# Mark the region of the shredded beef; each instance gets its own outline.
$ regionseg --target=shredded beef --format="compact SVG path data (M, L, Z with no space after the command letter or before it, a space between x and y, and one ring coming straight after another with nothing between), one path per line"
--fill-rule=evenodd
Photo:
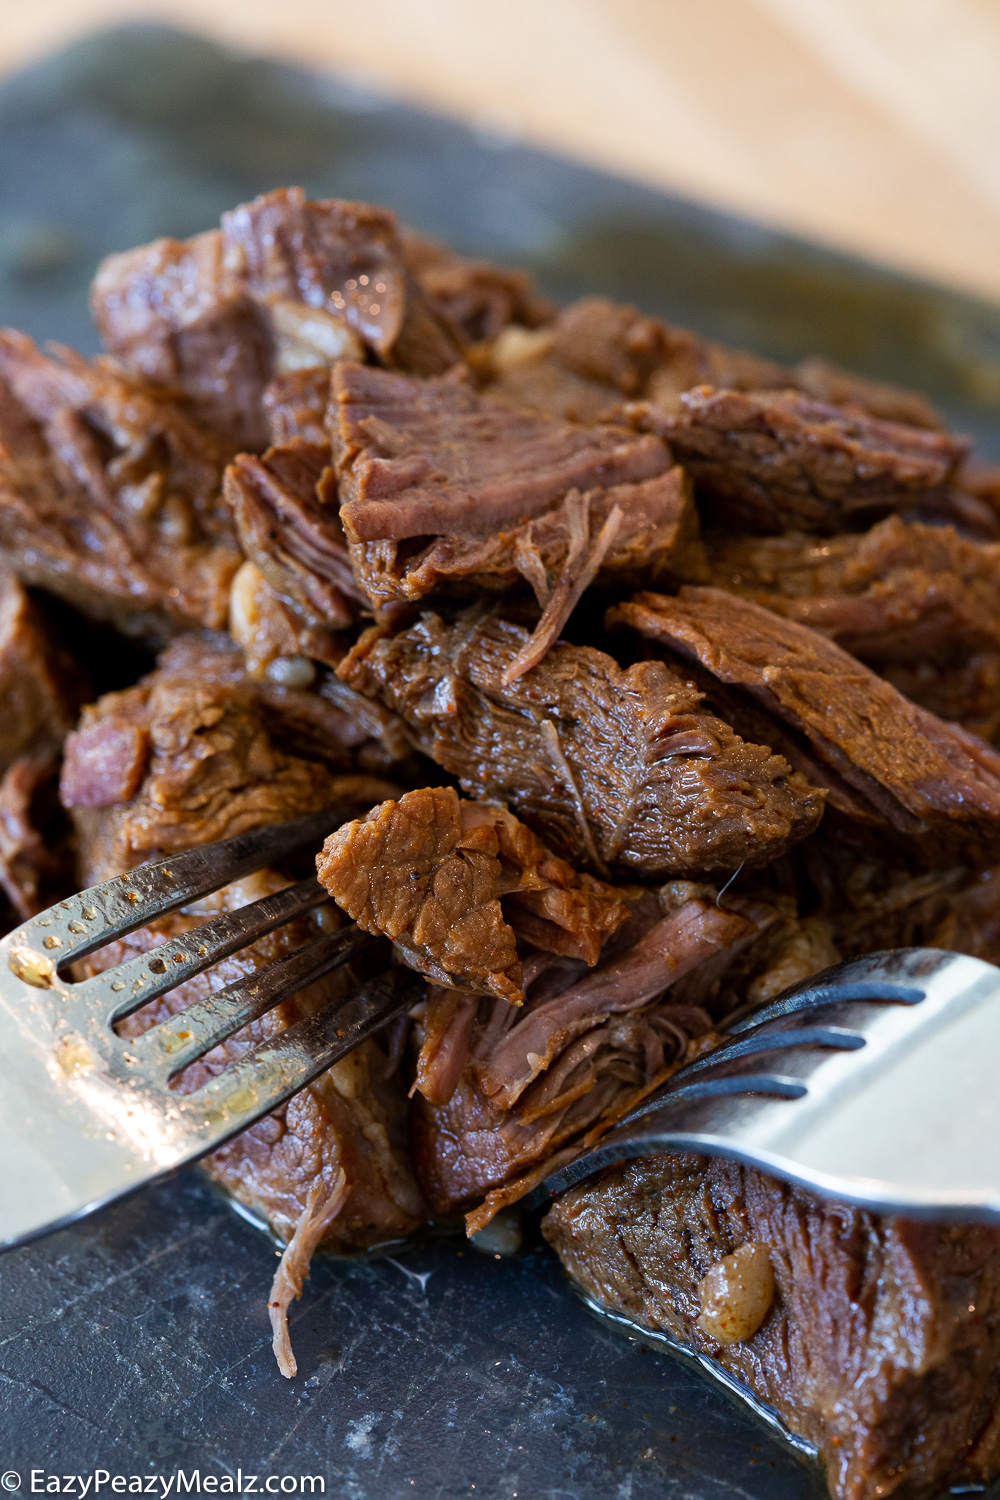
M945 490L969 447L968 440L875 418L813 401L795 392L751 393L701 386L685 393L675 413L649 404L639 415L640 424L662 436L692 475L704 515L717 523L765 534L795 530L828 533L845 529L857 519L895 511L929 494Z
M772 923L775 912L758 902L744 913L717 905L714 891L680 884L663 892L662 906L651 893L631 893L634 917L607 944L600 965L589 974L582 966L536 954L525 959L526 1004L518 1011L499 1001L482 1001L475 1016L460 1005L448 1011L443 992L433 990L417 1021L420 1050L414 1120L414 1162L421 1187L435 1211L448 1214L490 1194L474 1225L486 1223L496 1209L531 1188L530 1172L562 1148L582 1149L698 1050L714 1023L699 998L712 1003L726 977ZM697 982L704 971L711 971L698 995Z
M452 330L436 316L406 268L396 217L388 210L336 199L312 201L296 188L267 193L223 216L222 227L185 242L166 239L103 260L92 287L91 307L106 347L129 367L159 385L185 391L203 419L235 448L262 449L268 440L267 386L274 376L326 367L340 359L361 357L364 351L422 374L439 373L461 355Z
M627 909L612 888L553 856L531 831L504 809L460 800L453 788L416 790L372 810L365 818L331 833L316 861L319 880L363 930L389 936L406 962L438 983L495 996L516 1005L522 1002L522 968L516 949L517 933L544 949L596 964L603 939L627 918Z
M1000 758L982 741L907 701L892 687L821 634L747 600L713 588L683 588L678 598L641 594L609 611L609 624L630 627L685 662L697 663L710 678L734 687L807 744L811 780L826 775L831 805L860 822L886 830L932 863L947 863L955 858L990 863L1000 832ZM789 740L781 738L781 749L789 755Z
M864 535L849 534L822 541L800 536L719 540L712 545L712 574L721 586L746 595L774 611L821 632L870 665L913 701L992 740L1000 730L1000 546L963 539L953 528L907 523L893 515Z
M330 417L343 523L356 576L377 609L419 599L438 588L469 592L508 590L518 583L531 585L543 610L551 604L561 624L582 575L596 573L601 581L697 576L702 562L688 489L660 442L615 425L576 426L512 408L453 377L422 381L345 362L334 373L335 404Z
M542 1225L567 1270L594 1304L709 1357L778 1414L787 1427L816 1445L826 1464L831 1491L840 1500L929 1500L951 1485L977 1485L995 1472L999 1460L996 1369L1000 1355L1000 1230L985 1226L950 1226L883 1219L845 1205L822 1201L737 1163L690 1156L661 1156L630 1162L564 1194ZM699 1284L713 1268L742 1245L766 1246L775 1282L775 1297L759 1329L750 1338L725 1345L713 1338L700 1319Z
M335 369L332 438L341 487L342 519L350 541L404 540L432 533L482 535L542 514L571 489L589 490L648 479L666 472L670 463L665 449L655 438L637 437L621 426L582 428L517 412L489 398L479 396L463 380L450 377L423 381L346 362Z
M663 663L643 662L623 671L608 654L559 642L529 675L507 684L505 673L529 637L522 627L497 615L471 610L450 625L434 613L424 613L417 624L395 634L377 627L367 632L341 664L338 674L356 690L377 696L407 721L419 747L455 777L469 796L507 804L561 855L604 872L608 867L650 878L724 871L768 862L815 827L822 813L823 794L805 784L779 755L740 739L725 722L701 707L701 693Z
M227 617L229 584L240 560L220 492L223 465L215 441L193 423L176 402L157 396L101 361L91 364L67 349L45 357L25 335L0 332L0 544L12 568L27 583L42 586L98 619L112 621L121 631L158 641L191 626L222 627Z
M679 1068L719 1043L720 1027L843 957L895 946L941 946L1000 959L1000 487L921 398L814 359L790 369L592 296L556 312L527 276L456 255L401 228L388 209L276 190L225 215L206 235L160 242L106 259L92 287L99 330L116 364L0 333L0 924L143 861L324 807L344 820L316 860L334 901L296 920L130 1017L125 1035L181 1010L351 920L392 944L431 983L411 1014L210 1157L207 1170L286 1241L269 1308L284 1373L295 1371L287 1317L319 1244L346 1251L382 1243L467 1209L470 1234L575 1157ZM994 1229L910 1225L817 1200L733 1163L654 1157L573 1189L549 1212L544 1231L592 1301L715 1361L825 1457L837 1500L927 1500L945 1483L977 1483L1000 1469L1000 1238ZM72 729L83 678L50 639L22 585L36 586L158 648L154 672L101 698ZM176 1083L193 1088L392 961L384 940L188 1067ZM206 918L280 890L304 866L301 858L246 878L88 957L79 977L170 942ZM613 659L599 624L634 632ZM456 780L428 788L426 754Z

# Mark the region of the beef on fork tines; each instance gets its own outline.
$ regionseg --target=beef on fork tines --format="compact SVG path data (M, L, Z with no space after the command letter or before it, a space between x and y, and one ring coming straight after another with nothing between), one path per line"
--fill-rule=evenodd
M316 862L320 882L363 929L390 937L407 963L440 984L494 996L517 1006L523 999L523 973L516 946L516 933L540 948L594 965L604 938L623 924L629 909L612 887L554 857L530 830L504 808L460 800L453 788L418 789L373 809L365 817L330 834Z
M451 787L411 791L330 834L317 861L318 877L341 907L364 929L391 938L401 959L436 982L418 1013L421 1028L416 1086L425 1104L418 1108L417 1168L423 1189L438 1212L451 1212L506 1184L511 1200L527 1189L511 1180L587 1130L600 1131L687 1054L688 1038L711 1030L709 1015L696 1004L657 1006L671 988L722 959L724 967L775 920L766 903L747 903L741 911L720 906L714 889L680 882L660 894L637 887L616 889L554 857L528 828L500 807L460 799Z
M164 652L155 671L135 687L106 695L85 710L80 727L68 738L61 793L75 824L80 887L122 873L144 861L339 804L348 816L393 793L395 783L362 771L360 725L317 692L289 689L249 678L237 648L225 637L206 633L181 637ZM370 1040L279 1109L212 1154L205 1164L210 1175L289 1244L287 1273L300 1285L312 1250L321 1243L344 1250L371 1246L413 1231L424 1219L424 1207L414 1183L405 1144L405 1097L389 1038ZM266 936L129 1017L124 1027L132 1035L285 956L342 920L329 904ZM129 935L83 961L84 973L94 973L167 944L211 916L238 908L289 885L288 869L265 869ZM296 995L212 1051L180 1076L178 1088L193 1089L266 1038L350 991L360 977L350 965ZM289 1282L279 1271L275 1300L276 1352L284 1374L295 1373L285 1318Z

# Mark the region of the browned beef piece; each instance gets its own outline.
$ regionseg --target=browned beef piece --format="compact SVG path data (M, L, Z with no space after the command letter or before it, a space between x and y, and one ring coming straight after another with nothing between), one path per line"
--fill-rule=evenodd
M817 826L824 798L768 749L741 740L725 722L704 709L694 685L661 663L644 662L624 670L609 656L592 648L557 643L530 674L506 685L503 675L525 645L528 633L516 623L474 607L450 625L432 612L396 635L379 626L365 633L339 667L339 675L358 691L376 696L406 720L419 747L458 779L467 795L507 805L561 855L605 873L608 867L646 878L699 875L767 863Z
M615 425L578 426L515 409L453 377L422 381L345 362L335 369L331 432L340 492L342 521L356 575L376 608L421 598L439 586L509 590L517 581L530 583L543 607L560 593L551 578L590 566L596 533L610 537L597 562L603 579L657 575L673 576L691 566L693 518L682 474L671 469L668 451L658 440Z
M44 621L15 576L0 566L0 702L4 706L0 725L0 775L19 757L28 753L44 756L57 749L73 724L86 689L79 669L47 630Z
M453 330L461 345L492 340L509 324L534 329L552 320L556 310L539 292L532 277L528 273L458 256L444 246L404 229L402 237L405 262L435 313Z
M542 1229L569 1273L593 1304L709 1357L778 1414L788 1428L816 1445L825 1463L831 1492L839 1500L931 1500L951 1485L982 1483L1000 1466L997 1370L1000 1363L1000 1230L984 1226L949 1226L883 1219L842 1204L825 1202L735 1163L690 1156L661 1156L628 1163L566 1193L545 1218ZM756 1331L736 1342L720 1343L725 1321L716 1305L708 1329L701 1312L714 1282L722 1287L722 1312L753 1322L762 1305L768 1310ZM761 1266L757 1287L739 1286L725 1257L756 1245ZM764 1293L756 1310L746 1305L754 1290Z
M711 546L712 575L722 585L822 633L876 669L909 698L936 713L992 740L1000 730L1000 546L963 539L951 528L908 523L893 515L863 535L849 534L822 541L802 536L718 539Z
M79 727L66 741L61 797L73 812L81 843L81 879L89 885L151 858L227 836L258 825L300 815L346 797L369 805L392 792L392 783L353 771L390 758L364 756L379 725L366 715L364 699L338 705L316 692L253 681L246 672L240 653L226 637L198 635L179 638L163 655L156 671L136 687L109 694L85 709Z
M694 478L704 517L716 523L766 535L794 530L828 533L843 530L857 520L900 509L925 496L946 490L968 448L968 440L857 414L811 400L795 392L750 393L704 386L685 392L676 413L649 405L639 423L664 437Z
M319 758L302 722L313 709L296 701L317 696L285 694L280 715L239 668L238 653L224 641L185 638L171 646L156 672L138 687L106 696L86 710L80 730L69 739L63 777L64 799L72 811L79 844L79 881L84 885L122 872L147 859L238 833L249 828L338 804L347 818L393 791L392 783L365 775L339 774ZM396 1237L417 1227L422 1211L405 1155L402 1087L385 1079L387 1059L381 1047L372 1042L208 1160L209 1171L248 1206L268 1218L282 1238L288 1238L316 1195L331 1192L343 1168L352 1191L346 1206L330 1225L323 1242L349 1249ZM134 1029L187 1005L282 956L341 919L330 906L263 939L131 1019ZM169 940L217 910L234 909L288 882L274 871L264 871L121 941L86 962L90 973ZM216 1050L183 1076L182 1087L195 1087L204 1077L352 982L348 973L330 983L324 980Z
M310 201L297 187L265 194L223 216L221 228L185 242L166 239L103 260L92 287L91 307L106 347L130 368L159 385L187 393L202 419L236 448L263 449L269 437L265 392L273 376L328 367L340 358L359 358L367 350L381 360L428 375L445 369L461 355L452 329L436 316L407 270L396 218L389 210L341 200Z
M476 1214L475 1227L532 1186L532 1176L560 1150L580 1150L703 1046L714 1025L710 1009L731 1007L725 980L776 921L775 908L749 901L742 912L718 905L715 890L678 882L661 893L631 891L632 918L608 943L596 971L534 953L525 958L526 1005L516 1012L501 1001L460 1000L451 1007L442 991L432 991L418 1019L417 1097L413 1122L414 1163L423 1191L437 1213L452 1213L490 1195Z
M628 627L723 685L723 694L737 711L740 696L791 733L778 740L784 753L796 762L795 738L807 751L810 780L826 776L830 805L859 824L885 831L934 865L965 859L989 864L1000 836L1000 758L984 742L915 705L824 636L745 599L715 588L684 588L677 598L643 593L609 611L609 624ZM755 728L767 738L766 723L754 717ZM740 691L735 696L727 694L727 684Z
M222 627L227 618L229 586L240 560L221 493L222 461L214 439L194 424L179 405L99 361L91 364L66 349L45 357L25 335L0 332L0 547L22 580L61 595L84 612L155 642L194 626Z
M284 445L268 449L264 456L239 455L225 472L224 490L244 552L287 606L302 654L335 661L342 651L335 648L335 635L352 625L366 599L354 578L338 510L335 475L329 465L330 447L295 436Z
M555 858L533 833L505 809L460 800L453 788L419 789L374 808L365 818L331 833L317 859L318 879L363 930L389 936L407 963L440 984L492 995L516 1005L522 1002L522 966L515 947L518 934L544 950L596 964L604 938L625 922L629 911L613 888Z

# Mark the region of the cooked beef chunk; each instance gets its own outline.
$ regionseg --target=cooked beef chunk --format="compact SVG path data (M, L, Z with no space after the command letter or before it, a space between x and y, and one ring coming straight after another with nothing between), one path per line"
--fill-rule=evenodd
M615 425L576 426L514 409L452 377L422 381L344 362L335 369L331 430L341 501L340 515L356 575L376 608L421 598L439 586L507 591L517 582L530 584L546 614L539 636L541 650L554 638L584 585L596 575L603 580L682 576L692 565L694 523L683 475L670 467L669 454L660 442Z
M802 536L714 540L710 552L715 581L827 636L870 665L913 701L991 740L1000 732L1000 547L962 538L951 528L908 523L893 515L864 535L850 534L822 541Z
M125 632L160 641L181 629L222 626L226 621L229 583L240 561L221 494L222 462L214 440L196 426L175 401L160 397L101 361L91 364L67 349L47 358L24 334L0 333L0 546L19 577L67 599L85 613L112 622Z
M561 311L552 325L532 334L515 325L501 332L489 348L469 356L491 391L512 403L564 419L585 422L613 418L625 401L646 397L672 409L684 390L707 381L740 389L783 388L795 382L791 372L759 357L721 347L687 330L673 328L631 306L600 297L587 297Z
M451 376L423 381L346 362L336 368L333 379L335 405L330 416L336 466L341 482L342 519L351 541L403 540L435 533L480 535L539 516L574 488L584 491L651 479L668 471L670 458L660 441L614 426L578 427L511 411L507 406L477 395L465 381Z
M129 367L159 385L186 392L202 419L236 448L262 449L269 438L265 390L273 376L331 366L339 359L361 357L364 351L422 374L438 373L457 360L461 351L450 328L433 313L406 267L396 217L388 210L340 200L311 201L295 188L271 192L222 216L222 227L185 242L166 239L104 260L93 283L91 307L106 347Z
M502 808L460 800L453 788L420 789L373 809L366 817L330 834L316 863L320 882L363 930L388 936L408 964L442 984L495 996L516 1005L522 1002L522 967L515 948L517 934L544 950L596 964L603 939L627 919L628 910L614 889L554 857L527 827Z
M958 858L991 863L1000 833L1000 758L982 741L915 705L824 636L746 600L714 588L683 588L678 598L643 593L609 611L609 624L630 627L685 662L698 664L709 678L731 686L806 743L812 780L825 773L832 806L857 821L889 832L934 865ZM795 756L791 741L783 735L779 743L785 755Z
M338 712L311 693L269 695L242 672L237 651L220 639L197 637L176 641L152 676L135 688L106 696L85 712L81 728L69 741L63 776L64 800L71 809L78 836L81 885L123 872L152 857L189 848L257 826L340 804L347 818L394 791L393 784L367 776L338 774L316 756L316 742L326 740L330 759L349 763L349 744L336 743ZM242 1203L265 1215L283 1238L290 1236L317 1186L329 1188L342 1168L347 1174L351 1198L324 1235L324 1242L348 1249L399 1236L417 1227L422 1209L407 1164L402 1133L403 1090L385 1080L386 1056L372 1042L209 1159L209 1169ZM131 1018L128 1026L139 1029L276 959L341 919L328 906L259 941ZM264 871L116 943L85 962L90 973L169 940L217 910L231 910L288 882L274 871ZM349 972L313 986L216 1050L182 1076L188 1088L352 982Z
M590 974L580 965L532 953L525 961L526 1005L516 1011L501 1001L462 1002L449 1011L443 992L433 990L418 1022L419 1057L414 1132L414 1163L423 1191L436 1212L454 1212L499 1189L509 1201L528 1189L517 1180L571 1142L577 1150L598 1136L691 1054L691 1040L711 1032L711 1015L685 992L685 984L712 970L698 998L711 998L727 969L772 921L772 910L757 903L752 917L717 905L714 891L678 884L664 892L662 907L652 893L631 893L633 918L607 945L600 966ZM479 1216L484 1223L500 1204L493 1198Z
M434 312L454 331L458 342L465 344L495 339L506 325L512 324L533 330L555 317L555 309L539 292L532 277L527 273L457 256L445 247L405 229L402 235L405 262Z
M290 626L298 634L301 654L331 661L341 654L334 645L334 634L353 625L365 598L354 577L338 512L336 485L327 444L313 444L302 438L292 438L287 444L269 449L262 457L239 455L225 472L224 491L244 551L285 604Z
M358 691L377 696L407 721L420 748L455 777L470 797L505 803L559 853L603 873L608 867L650 878L708 873L767 863L818 824L824 798L767 749L741 740L726 723L701 707L701 693L663 663L644 662L623 671L608 654L560 642L530 674L507 684L505 674L526 643L527 631L509 620L474 608L449 625L433 612L394 635L379 626L365 633L337 670Z
M543 1221L543 1230L570 1274L593 1304L709 1357L778 1414L787 1427L816 1445L825 1462L831 1492L839 1500L930 1500L951 1485L974 1485L991 1477L1000 1461L996 1371L1000 1360L1000 1230L985 1226L950 1226L883 1219L845 1205L825 1202L736 1163L690 1156L660 1156L628 1163L566 1193ZM765 1247L773 1275L773 1300L757 1331L739 1341L721 1342L718 1321L703 1317L712 1270L743 1246Z
M58 800L59 764L56 755L45 755L21 756L10 765L0 782L0 889L8 900L14 920L23 921L74 891L74 874L68 824ZM5 915L0 911L0 918L6 926Z
M798 530L825 533L840 531L860 518L882 515L947 487L969 446L968 440L857 414L813 401L795 392L751 393L701 386L683 394L677 413L649 404L639 416L640 425L663 436L694 478L703 515L713 522L763 534Z
M68 737L62 775L62 801L73 811L79 837L82 882L89 885L150 859L346 800L368 806L393 792L392 783L348 773L361 764L375 725L358 698L359 718L317 693L251 680L237 651L225 637L193 636L180 638L164 654L156 671L136 687L109 694L85 710L79 728Z
M86 691L79 670L59 644L47 632L44 621L15 576L0 567L0 701L3 705L3 718L0 722L0 775L24 753L45 754L57 749L76 719L79 704Z

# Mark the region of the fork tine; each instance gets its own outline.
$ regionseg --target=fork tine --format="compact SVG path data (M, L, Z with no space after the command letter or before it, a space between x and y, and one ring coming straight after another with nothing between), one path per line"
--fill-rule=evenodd
M754 1010L724 1028L726 1035L736 1035L756 1029L771 1021L850 1000L879 1001L913 1004L924 1000L926 980L951 956L941 950L912 949L908 950L886 950L833 966L791 987L767 1005Z
M255 871L305 845L320 841L357 809L357 802L346 802L298 820L256 828L229 838L146 864L126 874L90 888L31 919L11 934L17 948L27 948L27 970L18 976L45 989L51 981L42 974L32 976L30 958L35 949L45 950L43 962L52 971L80 958L179 907Z
M126 1043L140 1070L165 1082L216 1045L340 965L346 963L377 941L352 925L326 935L195 1004Z
M178 1097L178 1103L198 1133L214 1148L281 1103L348 1054L391 1019L413 1006L426 992L426 982L409 970L395 967L363 985L339 1006L331 1005L281 1032L229 1067L198 1090Z
M70 987L72 1004L113 1024L162 994L173 989L267 933L329 899L329 894L312 876L240 908L214 918L175 939Z

